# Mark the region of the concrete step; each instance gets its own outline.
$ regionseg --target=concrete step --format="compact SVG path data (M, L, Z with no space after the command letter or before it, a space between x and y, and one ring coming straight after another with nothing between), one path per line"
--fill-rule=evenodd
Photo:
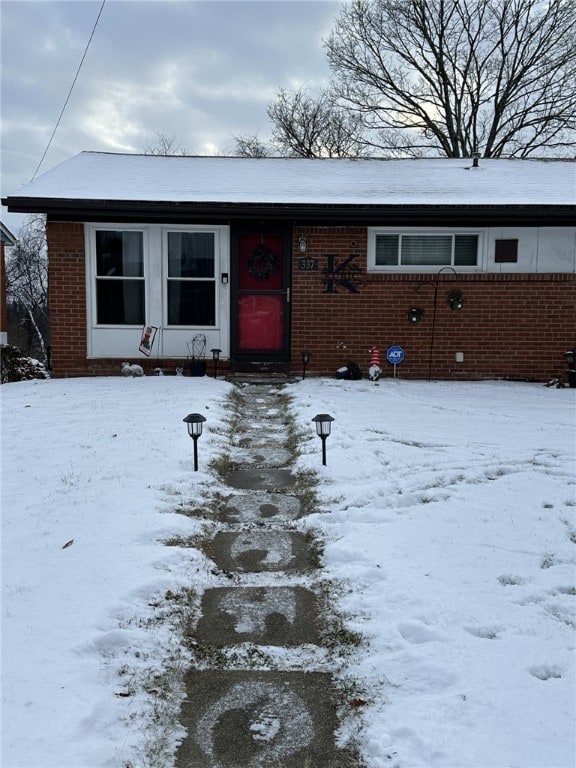
M355 765L350 755L334 746L334 733L338 724L336 713L337 696L329 674L314 672L206 671L191 671L186 678L187 699L182 709L181 722L188 734L177 753L176 768L349 768Z
M310 550L308 537L304 533L292 531L268 529L267 530L256 529L237 532L227 531L218 532L213 539L205 543L205 551L222 571L244 573L281 572L288 574L303 573L312 570L316 565L313 554Z
M248 491L244 494L235 494L227 497L217 513L217 519L221 522L230 524L275 523L285 523L301 516L302 512L302 504L300 499L296 496L285 493L275 493L267 491Z
M311 591L299 586L282 586L278 587L236 587L209 589L204 592L201 608L202 614L196 633L199 642L219 647L231 646L247 642L262 645L289 647L305 644L319 644L318 609L316 597Z
M289 469L281 468L262 467L258 465L248 466L233 470L224 475L224 479L227 485L232 488L243 489L251 489L256 491L281 492L288 492L294 489L296 480Z

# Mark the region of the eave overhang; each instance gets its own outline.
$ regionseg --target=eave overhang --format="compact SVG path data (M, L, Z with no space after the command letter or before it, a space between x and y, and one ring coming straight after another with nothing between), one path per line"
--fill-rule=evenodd
M9 246L13 246L17 243L17 239L15 235L0 221L0 240L4 245Z
M311 225L352 225L457 226L573 226L576 219L576 206L537 204L515 205L433 204L425 205L403 204L338 204L190 202L55 199L12 196L1 200L11 213L45 213L50 220L95 222L206 223L230 223L244 221L280 221Z

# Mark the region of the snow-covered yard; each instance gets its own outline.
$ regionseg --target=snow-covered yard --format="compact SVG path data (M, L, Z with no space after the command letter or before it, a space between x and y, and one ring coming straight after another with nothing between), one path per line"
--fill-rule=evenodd
M575 724L576 391L509 382L441 383L385 379L378 383L308 379L290 387L294 416L304 435L296 468L317 471L321 509L298 524L319 529L325 539L325 575L346 585L339 608L367 641L350 660L347 675L357 679L367 705L361 707L361 749L370 768L573 768ZM164 698L165 676L187 660L179 645L178 623L186 591L205 579L206 560L196 549L164 546L165 540L200 530L201 521L177 513L179 505L194 503L220 483L207 464L226 450L226 396L232 385L206 378L152 377L34 381L2 386L2 767L7 768L98 768L142 765L149 741L182 695L174 673L173 698ZM193 472L191 443L181 419L194 410L208 417L199 445L200 471ZM335 417L324 468L311 417L325 411ZM136 686L138 673L147 684Z
M309 517L308 524L321 526L327 537L326 562L332 576L349 581L350 590L345 602L353 627L368 636L370 648L350 672L382 686L367 711L364 739L366 761L371 768L397 765L403 768L567 768L575 764L575 661L576 467L575 390L551 390L538 385L513 383L433 383L385 380L378 385L306 380L294 390L302 427L313 409L335 416L326 469L321 472L321 488L329 514ZM307 454L299 459L299 466L317 467L318 457Z

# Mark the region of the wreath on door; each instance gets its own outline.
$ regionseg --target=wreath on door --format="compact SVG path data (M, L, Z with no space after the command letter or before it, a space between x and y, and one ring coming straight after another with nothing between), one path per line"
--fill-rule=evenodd
M264 280L269 278L276 272L277 266L276 258L272 252L262 245L254 249L248 258L247 267L250 274L258 280Z

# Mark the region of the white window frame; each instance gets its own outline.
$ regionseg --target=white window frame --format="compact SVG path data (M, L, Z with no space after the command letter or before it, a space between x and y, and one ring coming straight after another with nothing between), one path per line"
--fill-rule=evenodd
M149 245L148 228L145 226L120 223L121 224L113 223L109 224L96 224L86 225L86 245L89 261L87 272L87 303L89 327L105 329L110 328L141 329L143 324L116 323L112 324L98 323L97 310L97 282L103 277L97 275L96 233L100 231L133 232L142 232L143 266L143 272L141 276L125 277L121 279L144 281L144 306L145 318L148 314L149 298L149 281L148 276L149 254Z
M209 226L195 226L187 225L162 227L162 293L163 315L163 327L168 330L176 330L189 329L191 326L168 324L168 284L170 280L175 280L205 282L212 282L214 286L215 308L215 323L211 325L198 325L193 328L197 330L213 330L219 327L219 303L220 257L221 250L220 243L220 234L222 229L219 225ZM168 246L168 233L199 233L212 234L214 239L214 276L210 278L187 278L177 277L173 278L169 277Z
M485 259L484 248L484 234L482 230L471 228L461 228L441 229L417 227L411 228L369 227L367 231L368 238L367 247L367 271L373 273L434 273L445 267L450 267L460 272L466 272L470 273L482 271ZM474 235L478 237L477 252L477 263L473 266L454 265L454 246L452 250L451 263L444 265L404 265L400 264L392 265L376 265L376 241L377 235L404 236L416 235L425 236L447 236L466 235Z

